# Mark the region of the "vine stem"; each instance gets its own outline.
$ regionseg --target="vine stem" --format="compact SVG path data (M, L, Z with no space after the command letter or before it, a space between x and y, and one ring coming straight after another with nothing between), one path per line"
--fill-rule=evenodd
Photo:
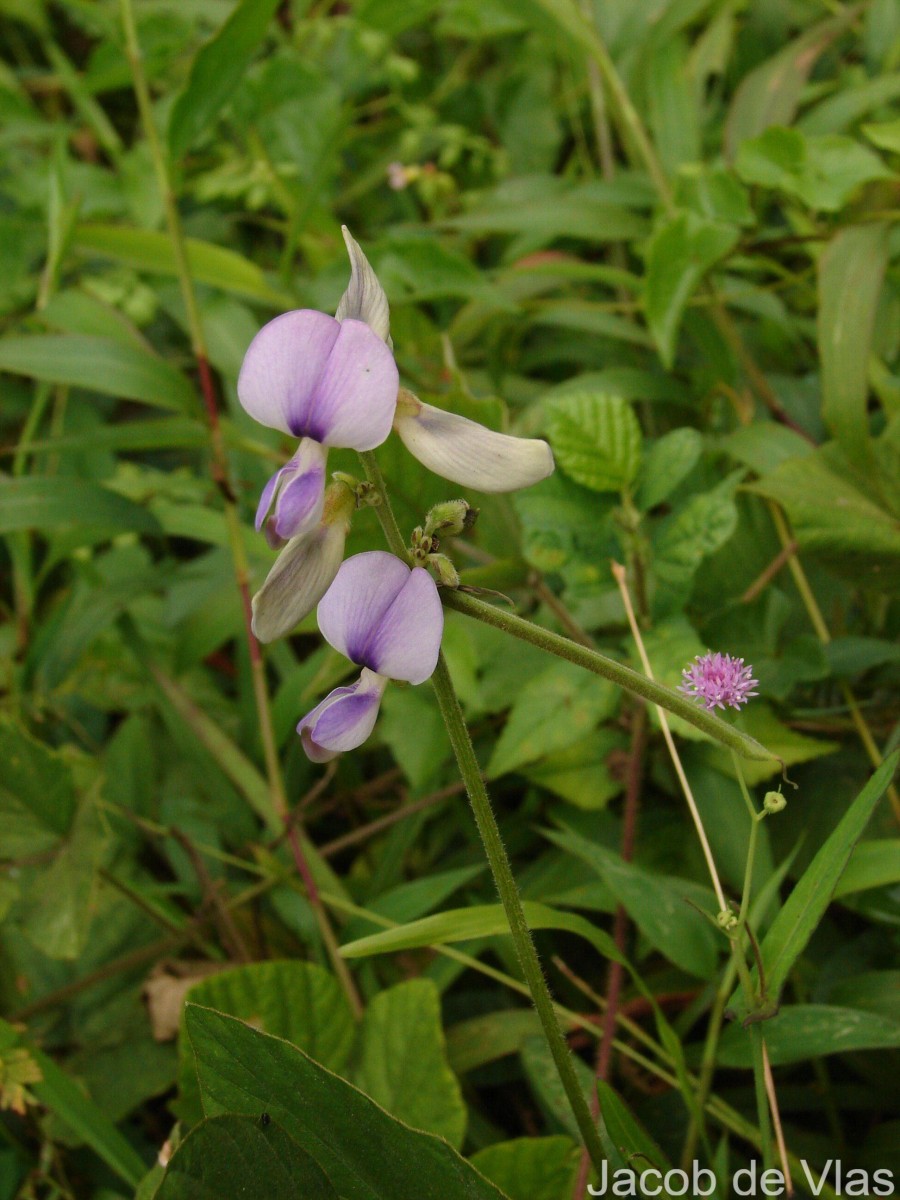
M465 720L442 652L431 680L439 707L469 798L475 820L505 913L520 964L549 1048L586 1148L598 1172L605 1157L598 1131L577 1078L571 1055L561 1030L550 993L524 913L512 869L479 767ZM404 561L409 561L407 548L392 510L380 469L372 452L362 452L360 456L367 478L382 497L376 511L391 550Z
M228 539L240 601L250 665L253 694L272 807L272 825L289 824L290 810L280 765L262 654L259 643L253 633L249 567L235 495L229 477L229 466L201 315L195 292L179 211L170 175L168 159L157 129L137 31L132 0L119 0L127 55L142 127L149 148L160 195L162 199L206 416L210 439L212 478L222 497ZM306 889L328 954L354 1013L361 1013L361 1001L337 947L329 916L314 885ZM312 879L299 837L290 842L296 865L305 883Z
M680 717L727 747L752 760L773 762L781 760L752 737L725 722L684 696L610 657L535 624L530 621L459 590L442 589L442 598L445 606L505 631L546 651L607 679L630 692Z

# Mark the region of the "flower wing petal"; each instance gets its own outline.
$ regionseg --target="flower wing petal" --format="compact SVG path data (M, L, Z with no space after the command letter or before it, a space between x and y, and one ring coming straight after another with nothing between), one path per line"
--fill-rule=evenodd
M252 631L260 642L270 642L290 632L316 605L332 583L342 558L346 534L346 524L335 523L321 526L317 529L291 539L278 556L263 584L252 600Z
M384 441L390 432L396 406L399 386L399 374L392 353L378 335L361 321L346 319L339 326L339 333L317 386L311 412L309 433L324 444L363 451L373 449Z
M554 460L549 444L539 439L526 439L498 433L459 415L439 409L417 400L398 407L394 426L409 451L428 468L444 478L486 493L507 492L532 485L551 474L554 468Z
M342 564L331 586L319 604L317 618L321 633L333 647L359 665L368 665L365 660L366 648L381 619L409 579L410 568L397 557L385 551L372 551L354 555Z
M340 753L358 747L368 738L376 721L383 692L388 680L370 671L364 669L358 681L349 687L341 687L334 690L301 720L297 727L305 751L311 760L317 762L328 761Z
M437 663L443 629L443 609L434 580L425 569L417 567L412 569L403 587L379 621L366 648L366 663L375 671L390 678L415 684L422 683L431 676Z
M260 423L298 437L310 432L309 422L315 415L317 389L342 327L334 318L314 310L294 310L278 316L264 326L253 339L244 357L237 384L238 397L245 410Z

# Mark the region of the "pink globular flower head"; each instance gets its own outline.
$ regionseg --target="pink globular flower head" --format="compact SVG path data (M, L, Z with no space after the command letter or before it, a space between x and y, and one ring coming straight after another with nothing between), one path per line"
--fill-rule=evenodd
M736 658L726 654L708 652L697 657L682 673L682 681L678 688L682 694L702 704L708 710L730 707L738 709L758 692L750 690L759 682L752 675L752 666L744 666L744 658Z
M316 611L320 630L330 644L363 669L355 684L335 689L298 723L297 729L309 759L320 763L363 743L372 731L385 687L391 678L418 685L430 677L436 667L443 629L443 610L434 580L422 567L411 568L391 553L374 551L353 556L342 564Z

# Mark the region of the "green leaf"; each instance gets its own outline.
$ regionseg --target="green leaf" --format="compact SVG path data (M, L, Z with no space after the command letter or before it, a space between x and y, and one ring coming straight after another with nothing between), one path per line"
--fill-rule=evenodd
M195 983L190 992L191 1002L252 1022L260 1030L291 1042L331 1071L340 1072L346 1065L355 1037L354 1021L342 989L332 974L315 964L295 961L270 961L242 966ZM200 1111L195 1070L182 1016L182 1034L179 1040L179 1091L178 1113L181 1119L196 1118Z
M87 796L79 807L71 828L52 863L26 898L20 920L23 930L29 938L48 958L74 960L82 954L94 915L92 900L98 879L97 871L102 861L107 835L94 801Z
M819 309L817 326L823 396L822 417L839 441L850 460L866 468L871 461L867 407L869 361L871 356L876 316L889 255L889 224L873 223L844 229L836 235L819 259L818 270Z
M845 815L820 849L794 888L763 940L761 954L765 970L767 991L773 1000L777 998L792 967L802 953L827 908L856 843L861 836L876 806L891 780L900 760L900 751L895 751L877 770L853 802Z
M519 1052L525 1039L541 1035L540 1020L534 1008L501 1009L450 1026L446 1033L447 1054L452 1068L459 1076L498 1059Z
M357 1081L363 1091L393 1115L415 1128L442 1136L454 1147L460 1148L465 1132L467 1113L458 1082L448 1064L437 988L431 980L415 979L386 989L373 998L366 1009L361 1031L362 1042Z
M696 907L714 916L715 903L706 890L688 881L659 875L637 865L624 862L619 855L565 827L562 831L547 831L546 836L556 845L580 858L595 870L610 888L649 942L668 959L689 973L703 979L711 978L716 968L720 943L715 930Z
M553 449L560 466L575 481L596 492L621 492L633 482L640 464L642 437L640 427L631 406L619 396L588 392L569 394L553 402L548 430Z
M617 731L604 728L596 730L587 737L560 750L546 754L537 762L519 769L525 777L582 809L595 810L603 808L611 799L622 791L623 782L611 773L607 761L614 752L624 750L624 739Z
M194 412L197 406L194 389L186 377L169 363L139 346L111 338L72 335L43 334L8 337L0 341L0 370L23 375L45 382L80 388L175 411Z
M703 445L702 434L688 426L673 430L656 440L651 446L642 464L636 502L643 511L651 509L666 499L679 485L699 461Z
M703 560L726 544L737 529L737 510L733 496L738 477L732 476L711 490L694 495L663 524L654 540L653 568L658 578L674 589L684 588L692 580Z
M745 182L783 191L796 197L813 210L835 213L844 206L858 187L867 182L890 177L890 173L876 154L851 138L836 134L807 138L797 129L771 127L757 138L743 142L734 167Z
M600 721L612 715L618 704L618 691L610 682L599 680L571 664L561 662L550 666L527 683L513 703L509 718L496 744L486 770L487 778L495 778L540 759L546 754L566 748L592 731Z
M444 1200L501 1200L502 1194L441 1139L413 1130L393 1118L356 1088L326 1070L289 1043L270 1037L233 1018L189 1004L185 1019L195 1058L205 1112L210 1115L231 1111L257 1117L263 1110L320 1164L343 1200L422 1200L424 1180L434 1196Z
M156 1195L156 1200L309 1200L338 1200L338 1196L322 1169L279 1124L261 1114L257 1117L226 1115L205 1120L190 1132L171 1159Z
M44 853L51 848L68 832L76 812L77 800L71 769L61 754L50 749L9 718L5 716L0 722L0 762L4 763L0 777L0 820L3 826L3 852L6 857L21 857Z
M745 139L757 136L771 125L791 125L808 78L820 55L858 16L858 9L850 7L834 18L829 18L808 29L780 51L744 76L734 95L726 124L725 137L726 154L731 160Z
M650 1166L663 1171L669 1169L669 1161L656 1143L615 1090L603 1080L597 1079L597 1085L601 1116L611 1142L622 1155L626 1163L633 1163L638 1172Z
M579 1149L570 1138L562 1135L546 1137L524 1137L491 1145L472 1156L472 1163L513 1200L557 1200L572 1193L580 1155Z
M739 237L739 230L733 226L699 217L694 212L681 212L668 219L656 229L648 245L644 302L648 323L663 362L668 368L674 363L678 332L686 305L709 270L735 247Z
M493 936L509 935L509 927L502 904L470 906L433 915L353 941L341 947L342 957L353 958L446 944L452 944ZM561 929L582 936L591 943L601 956L631 968L609 935L582 917L535 902L523 901L523 910L530 929Z
M171 112L168 130L169 151L173 159L179 160L198 137L212 125L220 111L229 101L248 66L259 43L263 38L278 5L278 0L241 0L215 35L201 47L194 58L186 87L176 99Z
M878 474L870 474L868 489L853 471L833 442L802 459L790 459L759 481L746 486L749 490L776 500L786 511L800 548L821 557L833 570L864 586L890 590L900 579L900 532L896 517L880 503Z
M900 1023L867 1011L823 1005L794 1005L781 1008L776 1017L766 1021L764 1027L766 1046L772 1066L801 1062L823 1055L863 1050L900 1048ZM718 1061L725 1067L752 1067L751 1036L738 1023L726 1029L719 1044Z
M96 224L83 224L76 227L72 239L72 249L93 257L99 256L150 273L176 277L178 273L177 261L170 238L164 233L116 225ZM296 306L294 298L269 286L262 272L255 264L231 249L187 237L185 245L191 275L194 281L263 302L282 309Z
M869 889L900 883L900 838L863 841L857 844L833 893L834 899Z
M88 1145L109 1168L128 1185L135 1187L146 1172L146 1166L131 1145L98 1107L50 1057L20 1038L15 1028L0 1017L0 1052L15 1046L23 1045L42 1071L42 1081L28 1086L38 1101L63 1122L74 1135Z
M73 476L57 475L52 477L37 476L12 478L0 476L0 534L32 529L44 535L62 530L90 541L98 529L111 536L124 532L159 533L160 527L153 515L136 503L99 484Z
M578 1126L546 1039L542 1035L525 1040L520 1055L521 1061L527 1081L551 1128L560 1128L573 1137L579 1137ZM584 1099L588 1103L593 1085L593 1073L586 1063L577 1056L573 1056L572 1063Z

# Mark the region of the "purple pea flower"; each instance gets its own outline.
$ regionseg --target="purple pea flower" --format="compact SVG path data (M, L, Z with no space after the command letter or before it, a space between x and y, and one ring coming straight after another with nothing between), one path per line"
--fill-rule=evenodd
M342 321L315 310L295 310L277 317L262 328L247 349L236 387L241 404L256 421L301 439L295 455L266 483L256 515L256 529L261 528L272 508L274 513L267 523L267 537L276 546L317 526L322 514L327 447L339 447L366 451L380 445L390 432L397 401L399 377L391 350L366 322L348 316Z
M682 681L677 690L689 698L702 703L707 710L712 711L717 707L723 709L730 707L738 709L758 692L750 690L759 682L752 675L752 666L744 666L744 658L736 658L726 654L708 652L697 658L682 671Z
M330 644L363 669L355 684L336 688L301 720L297 727L306 754L313 762L324 762L363 743L372 731L385 687L391 679L420 684L430 677L436 667L443 629L443 610L434 580L422 567L411 568L395 556L381 550L355 555L343 563L317 609L320 632Z

